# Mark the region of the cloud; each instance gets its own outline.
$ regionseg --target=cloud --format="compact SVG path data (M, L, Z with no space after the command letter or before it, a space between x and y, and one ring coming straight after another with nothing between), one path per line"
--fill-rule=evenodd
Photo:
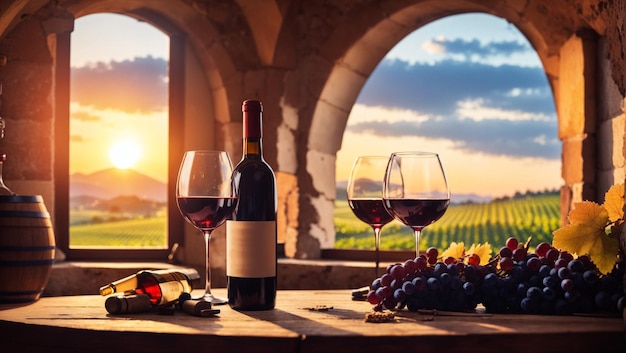
M555 109L552 96L544 70L539 67L523 67L511 65L494 66L475 62L446 60L431 64L419 62L412 64L399 60L383 60L369 78L358 98L357 103L369 106L380 106L399 109L408 109L435 116L453 116L458 102L481 99L485 106L501 109L522 111L537 114L554 116Z
M479 121L468 119L430 119L422 122L410 121L398 121L394 122L378 121L361 122L348 126L347 130L357 133L369 133L384 137L416 137L452 140L455 144L455 148L465 150L497 156L530 157L537 157L545 159L560 159L561 144L557 138L556 123L542 120L523 120L491 119Z
M73 142L84 142L87 140L81 135L70 135L70 141Z
M100 62L90 65L71 69L71 100L84 106L92 106L99 109L115 109L131 113L136 112L150 112L162 110L167 107L167 93L168 63L165 59L149 56L122 61L113 61L109 63Z
M528 44L516 41L493 41L484 44L477 39L470 40L460 39L449 40L443 37L439 37L425 42L422 46L427 52L442 54L460 55L468 61L474 57L485 58L495 56L502 56L509 57L514 54L530 52L532 49Z
M92 114L85 112L77 111L75 111L71 113L71 119L73 119L84 122L98 122L102 120L100 116Z

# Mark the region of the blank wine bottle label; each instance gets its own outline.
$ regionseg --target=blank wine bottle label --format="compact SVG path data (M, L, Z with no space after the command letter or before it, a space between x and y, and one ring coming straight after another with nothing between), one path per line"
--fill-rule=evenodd
M227 276L247 278L259 278L272 277L276 276L276 221L227 221L226 230L226 249L227 253L226 262L226 268Z

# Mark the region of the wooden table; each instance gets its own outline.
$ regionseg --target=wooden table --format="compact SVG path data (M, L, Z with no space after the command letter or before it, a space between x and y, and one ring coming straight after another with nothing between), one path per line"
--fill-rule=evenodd
M393 323L366 323L363 316L373 308L368 302L352 301L349 290L295 291L279 291L276 310L255 312L237 312L226 306L218 306L222 313L212 318L195 317L177 311L172 315L159 315L153 312L115 316L109 315L104 308L105 297L86 296L46 297L29 304L0 304L0 352L134 352L252 352L256 353L267 352L477 352L626 352L624 319L620 318L569 316L507 315L476 316L430 316L403 310L397 312ZM323 304L333 308L327 311L313 311L308 308ZM225 289L216 289L213 293L224 296Z

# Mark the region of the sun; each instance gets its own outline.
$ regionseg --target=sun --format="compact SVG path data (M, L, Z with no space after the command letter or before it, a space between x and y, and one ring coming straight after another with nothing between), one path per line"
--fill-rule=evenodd
M131 167L138 161L141 156L141 149L139 145L135 142L131 140L121 140L114 143L111 147L109 151L109 158L113 165L119 169L126 169Z

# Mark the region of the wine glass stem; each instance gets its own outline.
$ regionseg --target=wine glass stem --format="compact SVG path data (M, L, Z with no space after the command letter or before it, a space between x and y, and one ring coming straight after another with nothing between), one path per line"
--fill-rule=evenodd
M375 278L379 277L378 276L380 264L380 233L381 227L377 227L375 226L373 227L375 238Z
M415 242L415 246L416 258L419 257L419 249L420 237L422 229L423 228L414 228Z
M205 294L211 294L211 279L210 258L209 260L210 254L210 244L211 232L209 231L204 231L205 247L206 254L205 259L205 269L206 274L205 275L206 279L205 286Z

